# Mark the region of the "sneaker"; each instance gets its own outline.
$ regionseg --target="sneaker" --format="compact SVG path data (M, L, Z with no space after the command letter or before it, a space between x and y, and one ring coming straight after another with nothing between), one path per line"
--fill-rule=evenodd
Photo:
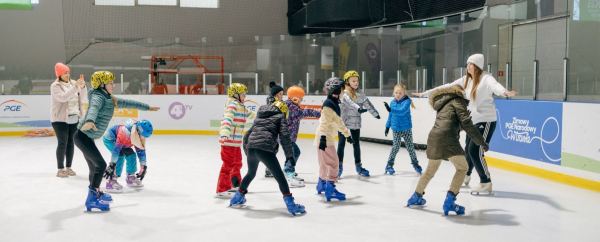
M76 176L76 173L69 167L66 168L66 173L70 176Z
M56 176L60 178L68 178L69 176L67 172L63 169L59 169L57 174Z

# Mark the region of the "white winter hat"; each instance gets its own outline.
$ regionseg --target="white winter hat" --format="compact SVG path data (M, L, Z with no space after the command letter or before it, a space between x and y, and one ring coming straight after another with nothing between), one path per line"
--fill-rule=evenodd
M482 70L484 70L484 55L480 54L474 54L470 56L467 61L467 65L468 63L472 63L474 64Z

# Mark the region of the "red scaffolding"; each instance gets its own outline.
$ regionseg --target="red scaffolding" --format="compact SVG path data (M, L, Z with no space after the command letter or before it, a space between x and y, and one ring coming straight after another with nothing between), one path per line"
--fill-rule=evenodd
M157 90L166 90L166 85L163 83L158 83L159 73L174 74L198 74L198 79L197 83L194 87L195 92L193 94L204 94L203 74L220 74L220 83L217 85L219 94L223 94L224 79L223 75L224 67L224 61L222 56L193 56L189 55L185 56L157 55L159 56L152 56L150 65L151 75L152 93L165 93L167 92ZM217 70L213 70L207 69L205 65L200 60L220 60L220 68ZM192 60L197 70L191 71L181 71L177 68L186 60ZM166 61L175 61L167 67L169 68L157 68L161 65L166 65Z

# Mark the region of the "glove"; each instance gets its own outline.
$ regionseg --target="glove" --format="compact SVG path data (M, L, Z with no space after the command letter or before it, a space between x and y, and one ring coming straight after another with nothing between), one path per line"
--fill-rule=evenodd
M387 137L389 132L389 129L391 128L387 127L386 126L385 133L386 138Z
M293 166L291 161L290 159L286 159L285 165L284 168L284 172L290 174L292 174L293 175L295 171L295 166L294 168L295 163ZM292 159L293 161L293 158Z
M485 152L489 151L489 144L485 142L481 145L481 146Z
M374 118L378 119L382 118L378 115Z
M391 109L387 102L384 102L384 105L387 111L390 112L391 112Z
M116 165L116 163L112 163L111 161L109 168L108 166L106 170L105 171L103 177L107 179L112 179L114 176Z
M294 167L296 166L296 162L294 158L295 157L290 157L286 158L286 164L288 164L288 161L290 165Z
M141 165L141 167L140 171L136 176L138 179L143 180L146 174L147 170L147 165Z
M321 136L319 145L319 149L320 149L324 151L325 151L325 150L327 146L326 141L327 143L326 136Z
M362 114L363 113L367 112L367 109L361 108L360 109L359 107L358 112Z
M354 142L354 141L351 136L349 137L347 137L347 141L348 143L353 144Z

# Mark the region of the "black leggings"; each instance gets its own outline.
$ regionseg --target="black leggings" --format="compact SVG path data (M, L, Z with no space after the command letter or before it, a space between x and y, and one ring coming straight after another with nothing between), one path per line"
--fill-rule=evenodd
M255 177L259 162L262 161L269 170L270 170L278 184L280 190L283 195L289 194L290 192L288 184L275 153L268 152L257 149L248 149L247 159L248 167L248 171L242 180L241 185L239 189L242 191L247 192L247 188Z
M479 146L467 135L466 140L465 154L467 162L469 167L467 173L470 177L474 166L475 167L480 178L480 183L486 183L491 182L491 177L484 157L484 153L483 149ZM496 122L484 122L475 124L479 131L482 135L485 141L489 144L491 138L496 126Z
M71 168L74 152L74 142L73 140L75 131L77 131L77 123L73 124L68 124L65 122L52 122L52 126L56 134L58 141L58 145L56 151L56 157L57 161L58 169L64 169L64 161L66 155L66 167Z
M104 160L93 139L90 138L85 134L78 129L74 137L74 142L77 147L81 150L84 156L89 168L89 173L90 189L98 189L102 181L103 175L106 169L107 164Z
M360 139L360 129L355 129L357 130L350 130L351 135L354 142L353 146L354 152L355 164L357 164L361 162L361 158ZM338 146L337 153L339 160L340 164L344 163L343 162L344 156L344 151L346 142L346 138L345 137L342 133L338 132Z

